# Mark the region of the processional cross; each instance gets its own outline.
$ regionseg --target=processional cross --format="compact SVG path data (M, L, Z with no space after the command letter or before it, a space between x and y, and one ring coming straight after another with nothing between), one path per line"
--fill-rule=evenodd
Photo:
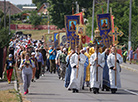
M118 40L118 36L120 36L121 37L124 33L122 31L118 32L118 27L113 28L116 30L112 33L112 32L111 30L108 34L110 35L108 36L114 36L113 44L116 46L119 42ZM117 84L117 75L116 71L117 73L116 68L117 70L116 65L117 67L116 63L117 59L116 52L117 54L116 48L115 46L115 87Z

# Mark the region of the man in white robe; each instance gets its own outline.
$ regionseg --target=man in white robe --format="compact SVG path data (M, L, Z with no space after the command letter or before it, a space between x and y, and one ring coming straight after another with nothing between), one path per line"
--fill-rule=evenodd
M72 89L74 94L76 92L77 92L82 89L83 84L84 70L84 64L86 60L85 56L83 55L85 54L80 53L79 45L78 47L77 45L76 50L77 52L72 55L70 59L70 63L72 70L71 68L72 71L71 72L70 83L68 89ZM78 70L78 77L77 74L77 68ZM79 64L78 62L79 60Z
M111 49L111 53L109 55L107 59L107 64L109 68L109 77L110 83L111 93L114 93L112 94L116 93L117 89L117 88L121 88L120 75L121 69L120 65L123 61L123 59L120 54L117 53L116 56L117 56L116 65L116 69L115 66L115 47L112 47ZM116 71L116 86L115 83L115 69Z
M99 93L99 88L101 88L102 84L102 76L104 64L105 63L104 58L99 52L98 50L98 58L97 58L96 47L93 49L95 49L95 53L91 55L90 60L90 67L91 65L90 70L90 90L91 92L93 88L93 92L94 94ZM98 80L96 80L97 73L96 72L96 67L98 67ZM96 62L98 59L98 64L97 66Z

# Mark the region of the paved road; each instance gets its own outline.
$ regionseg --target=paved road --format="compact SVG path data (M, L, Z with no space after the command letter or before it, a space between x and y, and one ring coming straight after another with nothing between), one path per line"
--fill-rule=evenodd
M117 94L112 94L109 92L101 92L100 90L100 94L96 94L96 95L91 92L90 93L88 87L87 89L86 87L84 91L80 91L80 93L72 93L71 91L67 91L66 87L65 89L64 86L64 82L58 79L57 75L56 74L52 74L46 73L44 77L42 77L34 83L31 83L31 86L29 90L31 92L27 95L24 96L30 101L33 102L138 102L138 73L132 72L128 70L124 69L122 69L121 79L122 84L122 88L118 90Z

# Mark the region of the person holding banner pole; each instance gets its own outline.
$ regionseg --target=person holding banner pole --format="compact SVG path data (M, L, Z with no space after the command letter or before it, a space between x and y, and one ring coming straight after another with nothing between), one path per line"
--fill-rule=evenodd
M109 55L107 59L107 64L109 68L109 77L110 83L111 93L114 93L112 94L116 93L117 89L117 88L121 88L120 74L121 70L120 64L123 63L123 59L120 54L116 53L116 59L115 56L115 52L116 48L114 47L111 48L111 53ZM116 68L115 65L115 60L116 62Z
M72 69L71 73L70 82L68 89L71 89L74 94L75 92L78 93L80 89L81 91L83 84L84 69L84 64L86 60L86 58L84 54L80 53L80 49L78 45L76 48L76 50L77 52L72 55L70 59L70 64ZM78 71L78 77L77 74L77 69Z

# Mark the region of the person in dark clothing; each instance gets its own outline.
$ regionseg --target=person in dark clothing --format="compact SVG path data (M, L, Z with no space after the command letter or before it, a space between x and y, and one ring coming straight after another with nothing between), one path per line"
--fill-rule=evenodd
M15 61L11 58L13 58L13 55L11 54L9 54L9 58L6 62L6 66L4 67L6 67L4 71L4 73L6 69L8 82L10 84L11 83L11 79L13 71L13 68L15 64Z

